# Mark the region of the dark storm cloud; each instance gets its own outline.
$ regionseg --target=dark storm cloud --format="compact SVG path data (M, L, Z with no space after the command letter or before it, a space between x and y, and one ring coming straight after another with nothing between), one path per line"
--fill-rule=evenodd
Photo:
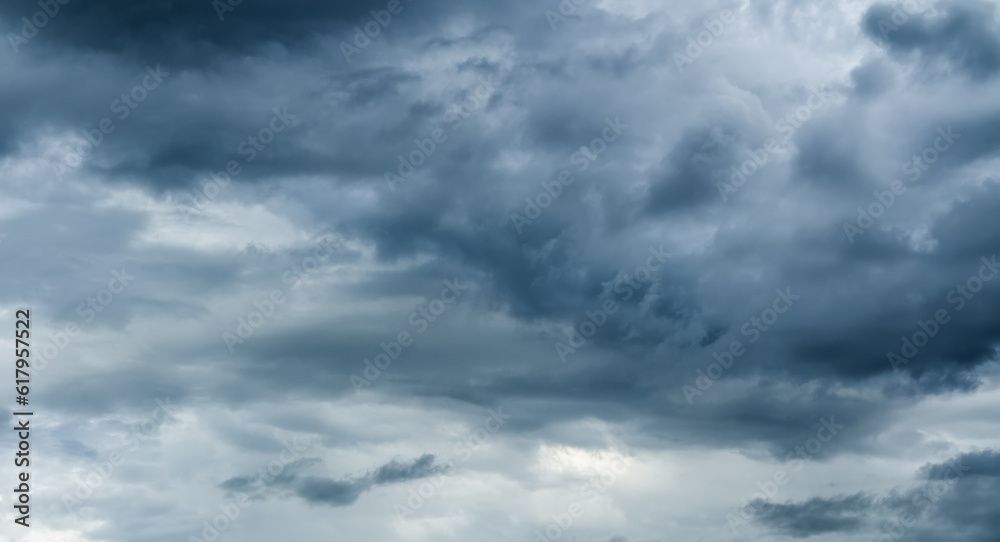
M1000 524L1000 505L994 497L1000 490L1000 452L990 449L962 454L944 463L925 467L920 473L930 481L922 491L913 491L907 496L909 500L908 506L916 515L923 509L928 510L926 528L916 531L921 540L940 539L944 533L958 534L965 540L977 542L995 540Z
M962 454L945 463L927 465L921 469L921 474L925 479L933 481L955 479L957 474L970 477L1000 477L1000 451L987 449L981 451Z
M833 498L834 499L814 498L799 504L775 504L763 502L756 503L754 515L756 520L782 534L796 538L803 538L831 532L857 532L863 524L863 512L871 506L872 498L862 494Z
M231 407L260 401L327 400L355 392L347 379L409 325L408 316L455 276L475 287L372 385L390 398L456 406L510 404L515 438L543 438L558 425L591 418L626 425L642 448L752 448L778 459L813 436L820 419L834 415L846 430L810 460L822 463L840 455L892 453L899 444L877 437L928 395L974 392L986 382L975 373L995 357L1000 337L1000 278L988 284L897 373L886 357L947 302L948 292L977 272L981 257L1000 252L997 217L1000 190L980 173L1000 148L997 108L980 97L997 71L995 13L982 3L942 3L943 18L916 15L883 38L877 22L893 9L876 5L860 28L890 54L833 67L817 60L801 76L775 64L785 53L838 47L791 41L778 18L820 24L833 3L786 2L750 8L781 47L746 35L747 21L734 25L692 69L664 76L671 49L701 27L703 14L611 14L589 2L556 33L551 32L540 4L412 2L375 43L347 64L337 46L383 2L262 4L246 0L220 22L210 1L136 4L72 1L15 60L24 77L3 86L0 150L8 157L40 154L47 137L92 129L149 64L161 62L171 73L78 171L71 189L55 188L31 239L10 236L0 248L21 252L33 245L67 247L47 259L71 264L21 274L16 260L3 260L14 290L39 292L54 319L74 320L77 305L122 261L141 279L88 332L155 330L158 341L109 370L66 366L72 381L52 387L49 407L68 416L93 415L167 391L180 402L204 400ZM233 356L219 339L304 251L225 237L246 209L279 215L295 240L315 231L338 231L353 247L340 252ZM270 487L312 503L344 508L375 487L444 473L431 454L341 478L306 474L315 461L290 465ZM895 498L853 494L762 507L757 520L787 536L862 532L867 508L895 514ZM206 212L193 218L196 230L179 230L159 211L117 210L100 195L69 202L72 190L133 190L179 202L233 159L245 167ZM963 137L853 245L843 237L842 224L899 174L900 166L947 125ZM736 196L723 201L717 186L775 131L775 120L803 105L813 84L838 90ZM630 127L521 233L510 219L601 132L605 119L620 116ZM961 459L974 467L926 517L947 528L951 506L981 538L995 522L973 499L994 489L995 458L985 453ZM474 92L480 77L494 77L497 87L406 181L391 191L382 177ZM748 351L692 405L680 391L737 339ZM802 300L750 346L743 325L769 307L778 288L791 288ZM608 299L618 308L565 364L552 347L570 326L579 330ZM273 109L284 107L297 119L248 164L239 144L268 125ZM218 424L211 435L242 450L264 450L273 444L256 433ZM625 297L619 290L650 258L650 248L674 254ZM338 446L354 436L345 428L329 429L318 416L298 422ZM27 2L0 7L5 23L38 9ZM928 76L952 69L975 79L970 88ZM221 484L229 493L252 489L245 475ZM215 233L222 239L206 248L182 245ZM27 181L9 196L29 199L36 189ZM275 227L256 215L245 223L259 232ZM600 437L587 433L565 438L586 447ZM925 477L937 482L943 467L930 466ZM14 232L17 221L3 217L0 230ZM909 62L936 62L912 75ZM142 240L160 232L174 244ZM63 446L78 456L88 443ZM845 33L857 39L855 15ZM818 40L826 33L796 30Z
M942 17L932 17L927 11L927 1L911 0L899 4L879 4L871 7L864 16L862 27L869 38L887 45L891 52L903 58L915 53L924 64L941 58L979 81L995 75L1000 68L1000 39L997 34L996 4L975 0L938 3L944 13Z
M295 0L280 3L244 1L161 0L139 3L114 0L83 2L72 0L61 4L51 23L41 29L42 39L58 42L64 47L121 54L143 59L156 56L172 64L200 64L219 55L236 55L254 52L271 42L293 47L304 44L318 35L336 30L349 34L351 24L370 18L369 11L386 9L386 0L341 1ZM29 17L39 9L37 2L25 0L4 3L0 14L6 21L16 21L20 28L20 17ZM400 0L405 9L399 16L416 17L408 11L419 11L407 0Z
M423 131L429 119L462 99L450 93L431 100L413 96L423 76L396 59L380 60L375 48L389 49L397 40L416 50L424 47L427 18L461 15L462 10L500 10L499 4L484 6L459 5L452 11L443 11L433 4L401 2L405 9L349 64L340 52L340 42L353 43L355 26L372 20L371 10L385 10L386 2L345 3L301 2L286 4L243 2L220 23L210 2L156 2L143 4L70 2L11 60L33 75L3 87L3 111L9 120L0 132L0 151L12 152L21 144L60 132L79 136L96 129L102 117L113 120L114 128L85 160L80 171L126 182L141 180L158 189L190 186L213 172L223 171L229 160L238 160L244 167L236 182L291 176L329 175L345 178L344 182L378 182L395 155L413 146L407 129ZM267 127L274 108L285 108L302 129L285 131L247 164L246 139ZM142 80L148 65L170 74L157 89L146 93L126 119L118 116L122 101ZM10 22L38 11L36 3L5 4ZM457 72L489 73L489 63L458 63ZM40 98L39 88L50 88L59 99ZM61 96L58 89L73 87L72 96ZM494 38L472 37L473 44ZM205 66L220 56L226 61Z
M944 536L960 536L964 540L983 542L995 540L995 529L1000 526L999 505L990 496L1000 489L1000 452L989 450L963 453L943 463L927 465L917 473L918 478L929 482L909 489L895 490L883 495L860 494L811 499L797 503L778 504L761 501L754 502L752 508L755 520L779 533L800 538L826 533L837 532L865 538L888 534L896 539L904 537L921 542L938 539Z
M379 232L378 246L409 247L409 252L420 246L459 257L470 265L492 271L496 295L504 295L504 301L519 300L511 305L514 313L531 318L572 318L579 325L581 312L598 305L601 293L596 284L611 280L615 274L629 271L625 266L616 271L601 268L601 258L571 249L600 239L599 228L577 222L571 234L563 227L553 227L561 217L558 208L518 238L519 247L496 243L504 237L476 228L476 245L457 229L444 231L429 213L423 212L419 222L390 222L391 229ZM797 332L782 333L774 342L787 341L791 347L765 361L767 369L794 372L806 378L814 375L866 378L891 371L884 358L902 333L921 316L917 310L900 313L893 302L882 299L881 315L872 317L867 325L821 326L806 323ZM873 155L859 136L868 128L857 120L830 123L818 118L798 139L797 163L803 179L818 179L840 191L878 183L878 178L867 171L866 155ZM678 172L659 185L654 184L654 191L686 186L699 192L702 201L717 193L698 168L721 174L733 164L734 149L715 157L689 148L704 149L707 136L679 142L675 156L686 162L672 167ZM951 348L963 348L963 338L940 340L907 369L924 381L921 390L971 389L974 381L948 372ZM628 335L639 344L644 336L659 337L646 345L653 348L672 332L654 317L675 314L699 314L697 295L679 304L668 298L657 309L646 312L641 320L651 328L649 335L621 326L628 314L624 313L595 337L595 344L609 346L614 335ZM780 250L773 250L775 275L793 276L813 272ZM648 290L668 291L685 277L676 271L641 290L636 302L643 301ZM956 357L968 363L955 369L960 371L990 360L990 344ZM880 258L909 253L896 239L881 241L880 233L872 232L868 236L880 243ZM815 252L817 240L809 230L799 238L803 252ZM546 259L537 264L525 250L543 246L549 247ZM837 253L843 250L831 231L820 245ZM558 205L587 212L571 195L560 200ZM853 280L820 272L829 287ZM710 320L698 326L707 330L727 328L726 324ZM652 199L652 205L666 205L681 193L673 193L661 200ZM704 331L694 342L709 344L707 338L717 332ZM844 309L845 319L870 317ZM915 273L903 279L914 285L924 277ZM923 371L937 371L945 367L934 382ZM854 271L863 274L868 263L859 262ZM437 209L449 205L439 199L429 206ZM787 360L801 356L809 362L792 364ZM953 162L979 158L955 155ZM817 320L829 317L807 308ZM570 275L559 272L562 268L578 270ZM689 262L693 270L707 262ZM513 274L495 273L509 266ZM926 178L946 177L946 171ZM932 365L922 363L928 358L936 358ZM941 270L942 284L949 280ZM939 169L949 163L942 160Z
M290 464L277 476L266 483L267 488L273 490L290 490L297 496L311 503L338 507L351 505L362 495L377 486L395 484L442 474L448 471L447 466L435 463L435 455L426 454L410 462L392 461L361 476L344 478L338 480L320 476L305 476L301 472L321 462L317 459L298 460ZM219 486L230 493L249 492L255 488L259 494L260 484L249 476L238 476L225 481Z
M704 203L720 197L718 182L729 183L732 175L731 166L739 164L747 158L740 155L746 143L741 140L747 130L725 126L709 126L689 129L672 149L664 161L666 170L660 178L652 180L647 199L649 212L656 214L671 212L694 211Z

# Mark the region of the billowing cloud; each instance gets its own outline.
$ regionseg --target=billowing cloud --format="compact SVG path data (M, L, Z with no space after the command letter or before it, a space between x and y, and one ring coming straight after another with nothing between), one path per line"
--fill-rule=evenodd
M1000 191L996 169L1000 155L1000 11L980 0L707 2L608 0L533 2L125 2L42 0L0 6L6 52L0 56L0 178L1 314L31 307L40 454L37 532L47 540L167 541L212 534L248 540L327 540L333 523L342 537L375 540L710 540L811 538L832 542L872 537L907 513L919 518L903 528L912 540L989 540L997 525L986 498L995 488L1000 327ZM949 460L969 469L952 480Z

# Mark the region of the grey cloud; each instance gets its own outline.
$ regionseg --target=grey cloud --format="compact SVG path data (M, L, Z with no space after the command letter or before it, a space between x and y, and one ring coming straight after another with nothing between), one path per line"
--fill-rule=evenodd
M186 540L179 524L199 526L206 503L187 497L217 475L192 466L190 484L156 480L149 463L170 465L177 441L206 450L215 462L275 451L271 428L319 434L330 452L355 457L375 444L410 457L451 446L444 434L393 425L396 413L433 411L443 417L498 403L515 413L495 451L475 456L470 476L497 476L519 498L462 502L476 536L455 522L455 537L490 542L528 535L522 502L551 504L544 453L509 452L565 445L599 449L614 435L655 464L668 454L732 453L749 462L783 458L833 412L849 429L809 460L818 471L835 470L847 454L868 468L887 457L932 464L909 486L879 495L856 483L830 490L803 482L801 500L765 507L761 524L787 536L851 540L874 522L913 507L925 485L944 481L938 454L958 447L919 415L930 401L964 404L992 393L1000 342L1000 279L991 281L897 372L886 358L944 305L949 292L998 250L998 35L995 9L982 2L944 1L883 37L877 20L892 16L894 5L790 0L748 6L694 65L678 74L670 55L728 3L585 2L554 32L544 16L560 2L414 2L348 65L338 46L384 2L242 2L219 23L210 0L127 4L73 0L18 53L0 57L8 76L0 86L0 164L4 169L0 301L40 313L36 350L46 348L121 265L139 278L59 353L37 392L61 438L45 445L69 469L103 455L102 430L117 438L123 424L95 424L112 413L146 410L151 397L169 396L191 412L182 435L165 426L93 501L95 530L46 513L94 540ZM290 465L270 486L307 529L309 503L326 505L324 520L350 519L350 537L378 540L394 537L365 492L445 472L434 454L331 477L310 460ZM994 486L995 457L985 452L961 456L973 469L922 514L912 540L938 540L951 529L972 541L989 540ZM159 62L172 73L75 171L58 181L50 161L111 112L109 105ZM804 104L811 87L830 89L831 98L735 196L723 202L717 184L776 132L775 121ZM842 231L945 128L962 136L853 243ZM581 540L650 540L671 523L691 539L714 536L702 517L724 500L698 495L683 522L666 512L649 523L578 525ZM231 355L220 337L275 287L289 299ZM406 330L415 340L370 388L356 394L349 379ZM455 276L473 286L422 334L409 318ZM344 243L295 290L281 279L321 235L336 235ZM510 220L565 167L577 178L521 233ZM405 182L390 191L383 175L443 125L448 135ZM186 224L180 207L232 159L244 170ZM564 364L553 348L611 299L618 310ZM285 107L299 119L247 162L238 145L267 125L274 107ZM629 130L583 172L569 160L617 115ZM747 349L692 405L681 392L736 342ZM745 325L766 310L779 287L802 298L752 343ZM454 130L445 118L476 89L480 77L495 79L498 89ZM645 264L654 246L673 256L625 297L617 289ZM0 20L14 30L38 5L27 0L0 7ZM619 505L630 519L645 513L631 485L622 483ZM252 491L250 474L223 481L225 492ZM962 438L984 442L991 428L984 421ZM171 525L138 526L138 517L164 517ZM280 536L255 527L249 539Z
M927 465L916 474L927 483L906 489L893 490L883 495L861 494L812 499L797 503L773 504L757 500L752 508L756 521L780 533L800 538L826 533L850 533L854 536L877 536L886 533L897 538L902 536L919 541L939 539L947 533L960 534L964 540L982 541L993 540L995 536L994 528L998 525L996 504L984 496L998 489L998 452L989 449L984 451L963 453L943 463Z
M831 532L858 532L864 523L863 518L865 511L872 505L872 497L861 494L829 499L823 498L814 498L799 504L775 504L764 502L755 503L754 510L755 519L783 534L796 538L803 538Z
M899 4L878 4L869 8L863 19L862 27L870 38L886 44L892 52L903 56L917 52L924 62L943 58L974 78L980 80L993 76L1000 68L1000 40L997 36L996 6L991 3L975 0L943 2L938 5L944 12L943 17L932 18L927 11L928 3L913 0ZM910 15L916 5L921 11Z
M959 455L945 463L929 465L922 468L921 473L927 480L952 480L964 477L1000 477L1000 451L987 449L979 452L971 452Z
M262 489L270 490L270 494L279 490L289 490L297 496L311 503L332 506L347 506L352 504L363 494L378 486L395 484L442 474L448 471L447 465L436 464L434 454L426 454L410 462L392 461L374 470L360 476L337 479L312 475L305 476L302 472L322 462L315 458L297 460L289 464L276 476L241 476L230 478L218 486L230 493L243 492L250 492L255 495L260 494Z

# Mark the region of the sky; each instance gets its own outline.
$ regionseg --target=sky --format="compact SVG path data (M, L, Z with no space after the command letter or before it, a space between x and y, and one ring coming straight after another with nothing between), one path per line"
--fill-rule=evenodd
M573 542L1000 541L1000 177L1000 8L986 0L778 0L757 2L341 0L16 0L0 4L0 316L0 348L11 349L17 310L31 310L31 527L16 523L17 431L1 431L0 542L372 541Z

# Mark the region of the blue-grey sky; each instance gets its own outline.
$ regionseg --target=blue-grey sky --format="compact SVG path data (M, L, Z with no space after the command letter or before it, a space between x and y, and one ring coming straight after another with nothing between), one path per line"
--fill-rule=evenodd
M473 1L25 0L0 5L0 270L0 312L12 330L15 309L31 307L35 362L32 527L15 526L10 490L2 494L0 541L115 542L323 540L523 542L996 541L1000 515L1000 311L1000 8L986 0L691 2L636 0ZM18 472L6 459L0 466L5 488ZM3 450L16 445L11 431L0 434Z

